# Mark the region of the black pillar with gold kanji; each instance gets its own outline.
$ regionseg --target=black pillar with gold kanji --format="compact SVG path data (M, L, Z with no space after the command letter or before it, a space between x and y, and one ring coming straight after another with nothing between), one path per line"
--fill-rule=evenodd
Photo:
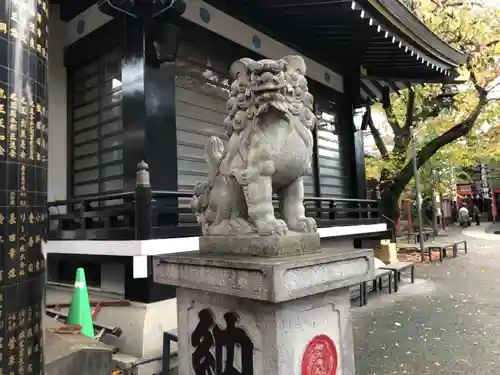
M0 255L0 369L5 375L43 374L43 336L41 327L44 304L45 262L42 250L42 243L46 237L47 161L48 124L47 111L48 1L44 0L5 0L0 11Z

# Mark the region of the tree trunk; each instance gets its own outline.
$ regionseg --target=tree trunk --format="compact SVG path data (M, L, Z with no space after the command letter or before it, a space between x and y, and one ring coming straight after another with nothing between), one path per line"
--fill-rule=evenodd
M396 230L397 222L400 212L398 201L401 194L394 194L390 186L389 186L381 191L380 207L381 213L384 217L381 217L387 221L388 228L392 230Z
M419 168L427 162L439 149L463 136L468 134L487 102L485 96L480 96L479 100L475 108L468 117L439 136L431 140L420 149L417 154L417 168ZM399 208L397 204L399 198L406 187L413 177L413 169L412 160L409 160L405 166L400 170L392 180L382 186L381 203L381 212L387 220L390 228L396 228L394 224L399 216Z
M432 198L433 218L432 216L433 224L433 230L435 235L438 235L439 231L438 222L438 210L437 197L435 189L435 187L433 184L432 191Z
M446 226L447 224L445 221L445 216L444 205L443 198L442 194L439 195L440 199L440 203L441 217L441 227L443 231L446 230Z

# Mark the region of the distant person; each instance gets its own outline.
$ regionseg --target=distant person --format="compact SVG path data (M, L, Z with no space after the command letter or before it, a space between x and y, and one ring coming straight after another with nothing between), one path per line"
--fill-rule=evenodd
M481 225L480 224L480 211L477 205L474 205L473 212L474 218L477 226Z
M470 226L471 223L470 222L469 211L465 203L463 203L458 213L459 218L459 222L462 227L469 226Z
M457 222L458 220L458 213L457 204L456 202L452 202L451 206L451 210L452 220L453 222Z

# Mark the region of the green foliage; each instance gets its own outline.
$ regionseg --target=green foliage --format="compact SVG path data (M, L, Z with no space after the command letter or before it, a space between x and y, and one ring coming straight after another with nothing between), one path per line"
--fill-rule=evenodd
M457 172L464 167L473 166L483 162L491 163L500 159L500 10L488 7L486 2L482 4L452 0L412 0L409 4L421 20L440 37L467 56L467 63L459 69L461 82L453 87L456 92L452 105L443 105L443 86L436 84L419 85L403 91L400 95L393 94L375 106L385 113L393 134L392 143L384 142L385 149L378 147L382 157L378 159L372 158L366 161L368 176L380 179L382 183L397 180L403 168L407 169L411 162L411 142L410 131L414 132L417 142L417 150L423 150L436 139L447 137L435 151L423 161L420 171L420 179L425 193L429 194L433 189L443 194L447 194L453 181L457 180Z

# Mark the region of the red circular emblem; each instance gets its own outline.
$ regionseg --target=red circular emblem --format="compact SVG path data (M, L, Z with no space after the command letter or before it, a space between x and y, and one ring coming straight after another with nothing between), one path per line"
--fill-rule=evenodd
M301 375L336 375L338 363L338 356L335 344L334 343L331 338L325 335L317 335L306 346L302 360L301 371Z

